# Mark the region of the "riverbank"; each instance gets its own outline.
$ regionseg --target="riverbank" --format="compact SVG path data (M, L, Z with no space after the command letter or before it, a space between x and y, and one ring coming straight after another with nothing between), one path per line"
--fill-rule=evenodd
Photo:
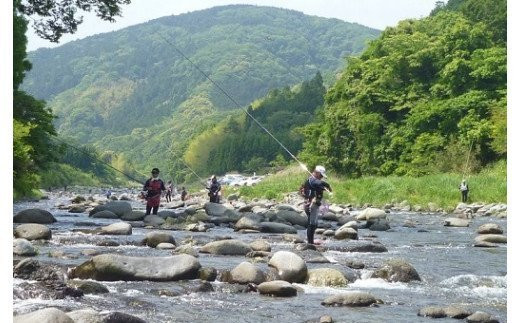
M375 176L356 178L330 176L328 180L334 191L333 195L325 198L333 203L350 204L360 207L366 204L381 207L389 203L396 204L404 202L412 207L416 206L426 209L433 204L445 210L453 210L460 201L460 193L458 189L461 179L461 174L437 174L419 177L403 177L395 176L379 177ZM254 186L228 190L227 194L238 193L245 199L261 198L274 199L281 202L288 193L297 191L301 184L307 177L306 173L297 166L292 166L282 171L268 177L258 184ZM468 178L468 183L470 188L469 203L507 203L507 171L505 162L500 162Z

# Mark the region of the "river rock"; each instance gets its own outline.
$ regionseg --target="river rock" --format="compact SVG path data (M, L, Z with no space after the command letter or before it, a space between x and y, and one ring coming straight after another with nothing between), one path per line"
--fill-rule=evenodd
M448 218L444 220L444 226L453 227L468 227L469 225L469 220L465 219L457 218Z
M156 215L151 214L149 215L148 215L143 218L143 222L148 225L155 226L159 226L164 224L165 222L166 221L162 218Z
M22 238L18 238L20 239L14 239L13 242L13 253L14 255L23 256L33 256L37 254L36 248L27 240Z
M306 263L330 263L330 261L325 257L319 251L310 249L306 249L306 250L299 251L298 254L303 258ZM307 244L298 244L301 245L309 245Z
M413 267L407 262L401 259L389 259L380 267L373 272L371 278L381 278L386 280L390 282L409 282L415 280L420 281L421 279L414 267Z
M362 307L369 306L373 304L378 303L378 300L372 295L368 293L364 292L350 292L348 293L333 295L328 297L320 304L327 306L341 306L358 307Z
M127 221L141 221L143 220L145 216L145 212L137 210L133 210L131 213L123 215L121 218L122 220Z
M335 238L339 240L350 239L357 240L358 238L358 232L354 229L350 227L343 226L341 227L335 231L334 236Z
M107 210L112 212L116 214L120 218L126 215L128 215L132 213L132 208L130 203L126 201L111 201L107 203L106 204L97 206L92 210L89 213L89 215L92 215L100 211Z
M443 318L447 316L444 309L442 307L434 306L429 306L419 310L418 315L417 313L418 316L436 318Z
M256 230L260 231L260 222L262 222L264 218L263 216L253 213L246 213L236 222L234 226L236 231L241 230L247 229Z
M208 202L204 204L204 209L209 216L215 216L219 217L224 215L225 211L228 210L224 205L216 203L215 203Z
M332 250L346 252L374 252L378 253L383 252L388 252L388 250L385 246L378 242L374 242L358 241L350 240L347 245L333 246L329 247L329 250Z
M260 225L260 230L261 232L274 233L283 233L296 234L297 230L293 227L292 226L281 223L271 222L261 222Z
M459 307L455 306L449 306L444 308L444 311L448 317L456 319L462 319L466 318L472 314L472 312L464 308Z
M46 308L28 313L28 314L19 315L14 317L13 320L14 323L36 323L34 322L43 323L74 323L74 321L64 312L56 308L50 307L52 308Z
M131 235L132 233L132 227L129 223L125 222L117 222L101 228L101 230L100 234L109 235Z
M269 252L271 251L271 247L270 245L267 241L262 239L258 239L250 243L250 246L253 251L262 251Z
M356 215L356 220L362 221L365 220L373 220L381 218L382 219L386 219L386 212L383 210L369 207L369 208L364 209L357 217Z
M282 280L273 280L275 281L270 281L262 283L257 288L260 294L282 297L289 297L297 295L297 289L293 285L286 281Z
M299 251L312 250L317 250L316 245L307 243L298 243L295 247L295 249Z
M484 312L478 311L465 318L468 323L499 323L499 321L495 319L489 314Z
M71 205L68 210L69 213L84 213L86 210L86 208L82 205Z
M162 210L158 212L157 215L162 218L165 219L169 217L174 218L178 218L180 214L181 213L169 210Z
M492 223L487 223L482 225L477 229L477 233L480 234L503 234L503 230L498 224Z
M378 220L368 222L367 220L367 225L370 231L385 231L390 230L390 225L388 220L384 219L376 219Z
M154 248L161 243L169 243L175 245L176 245L176 243L174 237L170 234L165 232L153 231L147 233L141 243L150 247Z
M174 249L176 248L174 244L168 243L162 242L164 243L159 243L156 247L156 249L169 250Z
M13 223L30 223L45 224L49 224L53 223L57 221L51 213L45 210L33 208L34 209L29 209L23 210L17 213L13 218Z
M291 210L283 210L283 209L276 212L276 216L278 220L282 220L282 222L287 222L293 225L297 225L306 226L307 224L307 217L302 215L298 212Z
M503 235L497 234L481 234L483 235L478 235L475 239L475 243L485 242L494 243L507 243L507 237Z
M288 204L277 204L275 207L276 210L281 211L279 210L286 211L299 212L297 208L292 205Z
M211 267L204 267L199 269L199 279L206 281L215 281L217 277L217 271L215 268Z
M498 246L498 245L493 243L482 241L478 241L480 242L475 242L473 246L475 247L486 248L497 248Z
M327 212L321 216L321 219L327 221L338 221L338 215L334 213L330 212Z
M333 236L335 235L335 231L330 229L325 230L322 234L324 236Z
M23 224L16 227L14 231L14 236L17 238L23 238L28 240L32 240L43 239L48 240L52 238L52 234L50 229L46 226L41 224L31 223Z
M82 195L78 195L70 201L72 202L70 203L78 204L83 202L87 202L86 201L85 197L81 196Z
M92 309L80 309L82 310L77 310L69 312L67 312L67 315L76 323L104 323L103 316L96 311Z
M200 250L201 253L207 253L219 255L245 255L251 251L252 251L251 247L247 244L239 240L230 239L228 240L223 240L211 242L203 246Z
M116 214L108 210L103 210L92 214L91 217L94 218L100 218L115 219L119 218Z
M307 267L303 259L298 255L294 253L287 251L277 251L271 258L268 263L269 266L273 267L277 270L281 280L284 280L290 282L295 282L299 283L304 282L307 276Z
M182 245L176 248L175 251L177 253L190 255L194 257L199 257L198 253L194 247L190 244L185 244L187 245Z
M102 284L98 282L94 281L85 280L85 281L81 280L77 280L73 279L68 281L68 284L73 287L77 288L81 290L86 294L98 294L109 293L109 290Z
M71 278L90 279L110 281L123 280L130 281L139 280L162 281L172 281L197 278L200 265L199 261L193 256L183 254L166 257L134 257L115 254L103 254L94 257L71 270L69 276Z
M296 234L290 234L284 233L282 237L283 241L289 242L292 243L299 244L304 242L304 240Z
M146 321L136 316L120 312L111 312L107 314L106 314L103 319L103 323L146 323Z
M254 265L249 262L242 262L231 271L231 282L234 283L245 284L252 283L257 284L263 283L266 279L265 274L258 268Z
M335 269L331 268L319 268L315 269L308 270L307 284L314 286L341 287L346 286L348 282L347 280L341 272Z

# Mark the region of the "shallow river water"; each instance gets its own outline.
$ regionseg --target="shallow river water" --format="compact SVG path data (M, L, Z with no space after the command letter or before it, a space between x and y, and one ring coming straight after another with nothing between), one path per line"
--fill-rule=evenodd
M430 318L417 317L419 308L432 305L442 306L459 305L474 311L479 310L490 313L501 322L506 322L507 310L507 286L506 245L490 249L472 247L478 225L494 221L507 231L507 220L491 218L474 218L468 228L443 227L443 218L440 214L392 213L388 215L393 230L385 232L374 232L364 229L359 230L359 239L370 239L380 242L388 248L388 253L350 253L335 251L327 251L322 254L331 261L330 265L307 263L309 269L321 267L345 268L345 260L357 260L363 262L368 269L357 270L361 278L343 288L314 287L303 284L296 284L303 290L294 298L275 298L260 295L256 292L238 293L227 283L213 282L214 292L198 292L177 296L159 296L155 291L161 289L171 289L194 282L101 282L109 288L110 293L57 300L47 300L39 298L22 299L14 297L14 314L20 314L46 307L54 306L67 311L89 307L100 311L115 310L139 316L149 322L301 322L309 320L316 321L323 315L330 315L337 322L433 322ZM53 197L39 202L22 202L14 205L14 213L27 208L40 208L49 210L59 221L49 226L53 236L50 242L37 245L39 253L34 259L67 267L73 267L89 259L80 252L85 249L94 249L104 253L114 253L136 256L169 256L171 251L154 249L133 244L142 239L149 229L133 228L132 236L109 236L121 244L117 247L96 246L97 241L106 240L108 236L95 236L72 231L72 229L91 228L95 225L105 225L119 220L89 218L87 214L72 214L54 207L58 202L69 203L70 198ZM374 267L389 258L403 258L414 266L423 281L411 283L391 283L378 279L368 278ZM213 240L218 237L227 236L249 242L261 238L269 238L273 252L280 250L294 250L294 245L283 241L271 234L243 234L224 227L215 227L206 232L169 231L175 238L177 243L190 236ZM321 306L321 302L329 295L354 290L367 291L386 303L376 307L358 308ZM203 267L211 267L230 270L240 263L252 259L241 256L214 256L201 253L198 259ZM340 246L347 242L330 239L323 242L324 247ZM69 256L65 259L50 257L50 251L62 251ZM14 290L20 289L26 281L14 278ZM406 220L411 220L417 223L415 228L403 227ZM132 202L135 209L144 207L140 202ZM435 322L458 321L453 319L434 319ZM305 239L305 230L299 230L298 235ZM266 263L258 263L261 268L267 269Z

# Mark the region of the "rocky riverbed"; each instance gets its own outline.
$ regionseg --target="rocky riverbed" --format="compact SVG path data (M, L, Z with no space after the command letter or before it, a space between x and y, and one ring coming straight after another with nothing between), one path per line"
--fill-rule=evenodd
M432 321L505 322L507 313L507 226L505 205L460 205L451 212L438 213L434 205L425 212L404 204L388 205L381 209L368 207L356 209L348 205L330 205L322 216L316 238L320 244L314 246L305 244L305 217L299 200L292 195L282 204L261 200L246 203L235 196L221 205L205 203L204 199L195 197L185 203L178 200L163 204L157 216L144 216L144 202L132 191L116 192L118 199L109 201L101 194L89 194L87 189L75 191L47 193L47 200L14 203L14 235L14 316L16 322L180 322L280 322L428 322Z

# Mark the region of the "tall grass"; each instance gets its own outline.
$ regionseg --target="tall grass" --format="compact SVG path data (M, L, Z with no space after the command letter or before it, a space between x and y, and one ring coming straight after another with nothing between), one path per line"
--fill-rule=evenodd
M382 177L370 176L353 179L346 177L330 176L328 180L334 191L333 196L325 196L329 201L337 203L349 203L359 206L367 203L377 206L382 206L387 203L407 201L412 205L418 205L425 207L431 202L444 209L450 209L456 206L461 197L458 187L462 178L460 174L448 173L415 177L406 177L392 176ZM476 174L466 177L470 188L469 202L482 202L486 203L499 202L506 202L507 198L506 171L506 164L504 160ZM307 177L306 173L296 166L291 166L283 171L268 177L257 185L250 187L244 187L237 189L244 198L263 198L281 200L286 193L297 191L302 183Z

